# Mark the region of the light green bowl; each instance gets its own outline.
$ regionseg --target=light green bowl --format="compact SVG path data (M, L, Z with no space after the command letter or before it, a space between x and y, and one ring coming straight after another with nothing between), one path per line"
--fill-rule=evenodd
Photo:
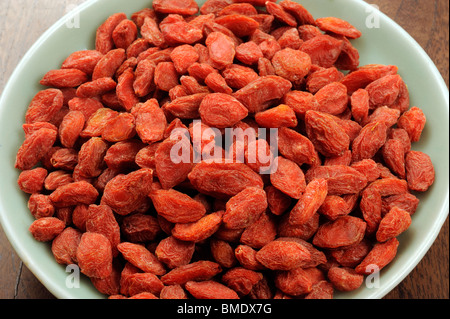
M336 298L382 298L410 273L426 253L436 238L448 214L449 202L449 92L440 74L431 60L419 45L404 30L382 13L373 11L371 6L360 0L302 0L302 4L316 17L335 16L349 21L363 32L363 37L352 42L360 51L361 65L375 63L397 65L401 75L409 87L412 105L422 108L428 119L421 141L413 145L413 149L425 152L431 156L436 169L436 182L428 192L420 195L421 202L409 230L399 237L400 245L396 259L381 272L379 287L369 289L365 284L359 289L350 293L336 293ZM58 298L104 298L83 275L79 288L68 288L65 283L70 274L65 267L56 263L48 243L36 242L27 230L33 219L27 208L27 197L17 186L18 170L14 169L15 154L25 138L21 127L28 104L41 87L38 82L48 70L59 68L66 56L75 51L94 48L95 32L98 26L110 15L117 12L124 12L129 15L152 4L150 0L89 0L60 20L40 37L20 62L6 86L0 101L0 220L4 230L15 250L26 265L47 288ZM368 29L365 22L378 22L380 26ZM70 27L79 17L79 28Z

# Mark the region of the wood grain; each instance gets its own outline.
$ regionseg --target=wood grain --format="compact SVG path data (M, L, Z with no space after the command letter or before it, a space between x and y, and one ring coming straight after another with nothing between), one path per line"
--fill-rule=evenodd
M42 33L67 12L67 9L74 5L80 4L86 0L59 0L56 5L54 0L1 0L0 5L0 68L1 72L0 83L0 94L15 67L26 52ZM449 5L447 0L370 0L369 3L379 6L380 10L399 24L421 45L438 67L448 87L449 84ZM449 223L448 218L434 244L420 263L385 299L449 299ZM20 260L9 243L3 231L0 228L0 299L43 299L54 298Z

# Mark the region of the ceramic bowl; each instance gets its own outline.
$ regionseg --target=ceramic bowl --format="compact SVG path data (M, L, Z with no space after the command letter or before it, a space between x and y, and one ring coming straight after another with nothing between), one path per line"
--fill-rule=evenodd
M302 0L302 4L312 13L315 18L333 16L347 20L363 32L363 36L352 43L360 52L360 65L377 63L397 65L401 75L409 87L412 106L419 106L427 116L427 124L420 142L414 144L412 148L429 154L435 166L436 178L434 185L426 193L418 195L421 201L410 228L398 238L400 242L398 254L391 264L382 270L378 286L373 287L363 284L360 289L347 293L336 293L335 298L382 298L407 276L423 257L436 238L448 214L449 200L449 91L435 65L416 41L396 23L364 1L358 0ZM48 70L59 68L63 60L72 52L85 49L94 49L95 30L110 15L117 12L124 12L128 15L150 5L149 0L89 0L62 18L42 35L22 59L8 81L0 101L0 220L4 230L13 247L24 263L56 298L104 298L92 285L87 277L81 276L80 287L74 288L67 284L73 271L56 263L48 243L36 242L27 230L33 219L27 208L27 195L21 192L17 186L18 170L14 169L15 155L24 138L22 125L27 107L33 96L43 87L39 85L39 80Z

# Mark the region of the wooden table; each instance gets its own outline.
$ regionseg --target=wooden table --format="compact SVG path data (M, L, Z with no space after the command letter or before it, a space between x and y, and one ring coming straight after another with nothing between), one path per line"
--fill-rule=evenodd
M1 0L0 5L0 69L2 73L0 80L0 93L20 59L40 35L71 8L75 5L80 4L86 0L58 0L56 5L54 0ZM449 5L447 0L371 0L367 2L380 6L380 10L393 19L412 35L425 50L436 64L448 86L449 72ZM449 225L448 217L436 241L419 265L390 293L386 297L386 299L449 299ZM55 298L47 290L26 267L11 247L3 231L0 228L0 299L20 299Z

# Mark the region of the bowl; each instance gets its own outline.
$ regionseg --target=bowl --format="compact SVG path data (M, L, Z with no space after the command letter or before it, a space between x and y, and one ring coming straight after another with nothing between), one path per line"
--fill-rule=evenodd
M336 1L332 0L302 0L302 4L312 13L315 18L333 16L347 20L363 32L363 36L351 42L360 52L360 65L377 63L396 65L410 90L411 106L419 106L427 117L427 123L420 142L413 144L413 149L425 152L430 156L435 166L436 180L428 192L418 195L421 201L409 229L399 237L400 244L397 255L393 262L381 271L378 286L364 284L357 290L347 293L335 293L336 298L374 299L383 297L408 275L426 253L436 238L448 214L449 204L449 92L440 74L430 58L413 38L392 20L363 1L357 0ZM52 294L58 298L92 299L106 297L95 290L88 277L82 276L78 287L70 284L73 269L56 263L48 243L37 242L27 230L34 219L27 208L27 196L17 187L18 170L14 169L15 155L24 138L22 127L27 106L34 95L43 88L38 82L48 70L59 68L63 60L72 52L94 47L96 28L110 15L117 12L124 12L128 15L150 5L149 0L88 0L62 18L43 34L22 59L9 79L0 100L0 221L6 234L14 249L25 264Z

